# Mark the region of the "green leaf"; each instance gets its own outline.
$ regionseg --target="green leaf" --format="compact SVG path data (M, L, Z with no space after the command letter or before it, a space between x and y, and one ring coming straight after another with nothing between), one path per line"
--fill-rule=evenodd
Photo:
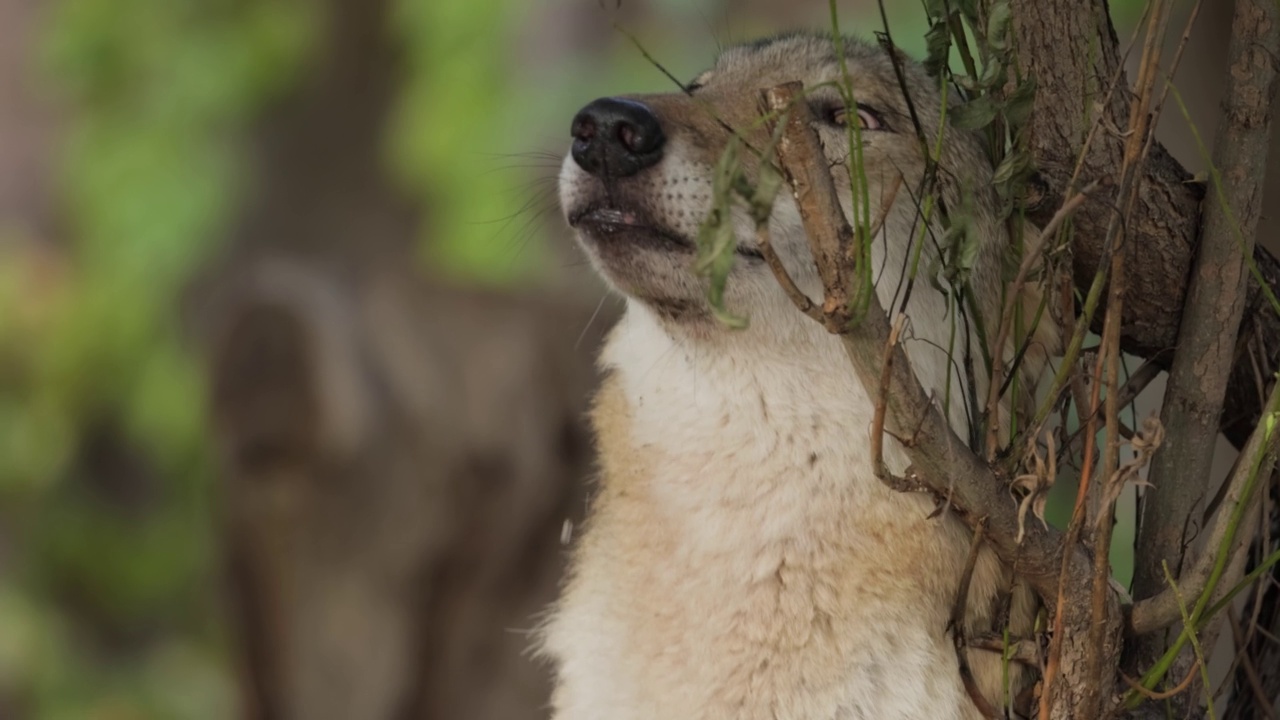
M735 135L730 140L717 163L713 172L713 205L718 206L731 201L730 194L734 189L736 177L739 173L740 162L738 157L739 153L740 140Z
M951 6L959 10L966 20L972 23L976 23L979 18L979 4L978 0L950 0Z
M735 237L728 216L729 212L727 208L713 207L701 226L696 241L698 255L695 265L695 271L701 274L709 274L714 272L719 258L727 252L732 254L735 243Z
M949 0L923 0L924 8L927 15L930 19L946 18L952 4Z
M739 330L746 329L749 325L749 321L747 317L735 315L720 307L713 305L712 308L713 316L720 322L731 329Z
M994 58L983 67L983 69L978 84L982 87L987 89L1003 85L1007 76L1007 66L1002 62Z
M708 279L708 301L715 317L730 328L746 327L746 319L729 313L724 305L724 295L728 277L733 265L737 241L732 225L732 206L735 193L750 198L757 194L759 188L752 188L743 175L739 159L739 139L732 138L717 163L713 174L712 195L712 208L700 227L696 240L697 252L695 271Z
M711 215L719 218L714 225L709 224L707 233L709 237L704 241L709 248L708 253L699 263L702 267L701 272L709 279L708 300L715 317L731 328L746 328L746 319L730 313L725 306L724 297L728 276L731 271L735 256L736 238L726 213L714 209Z
M1005 117L1011 127L1017 128L1025 124L1029 117L1033 107L1036 85L1033 77L1029 77L1018 85L1006 100Z
M988 126L996 117L998 108L990 96L982 95L949 111L949 115L952 125L958 128L974 130Z
M990 6L987 26L987 36L988 42L993 49L1001 50L1008 47L1008 38L1010 23L1012 15L1008 0L999 0Z
M925 36L926 44L926 57L923 62L926 71L932 76L936 77L948 64L949 55L951 44L951 36L946 21L932 23Z
M1024 152L1012 152L1007 155L994 172L992 180L997 187L1006 186L1018 181L1025 179L1032 166L1032 162L1029 154Z
M757 226L767 223L772 211L773 204L784 180L783 175L772 162L763 162L760 168L758 181L756 186L748 199L752 217Z
M962 277L966 277L975 265L981 246L977 233L969 232L966 227L959 239L958 250L954 266L960 272Z

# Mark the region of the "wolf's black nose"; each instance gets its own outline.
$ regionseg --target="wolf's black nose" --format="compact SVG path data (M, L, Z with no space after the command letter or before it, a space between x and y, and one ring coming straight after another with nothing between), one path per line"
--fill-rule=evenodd
M600 98L587 105L573 119L571 130L573 138L572 155L576 163L589 174L604 178L616 178L627 177L655 164L661 159L665 137L657 118L649 107L639 102L620 98Z

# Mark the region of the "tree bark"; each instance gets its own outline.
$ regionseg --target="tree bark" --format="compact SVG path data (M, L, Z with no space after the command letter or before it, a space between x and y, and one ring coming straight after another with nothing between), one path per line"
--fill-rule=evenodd
M1280 30L1275 3L1265 0L1236 0L1223 113L1215 138L1213 163L1220 173L1222 199L1211 195L1205 209L1203 235L1188 288L1179 337L1179 351L1174 355L1161 416L1166 432L1165 442L1154 455L1148 477L1155 490L1143 495L1136 553L1144 562L1135 564L1134 595L1141 598L1153 596L1168 587L1161 564L1166 560L1174 574L1180 575L1193 512L1200 510L1209 486L1218 429L1244 307L1248 270L1244 260L1254 252L1271 131L1270 111L1276 88L1276 65L1267 48L1280 48ZM1135 641L1148 651L1133 654L1142 666L1150 665L1167 645L1158 633Z
M1113 129L1125 127L1131 100L1128 81L1121 67L1119 45L1103 0L1065 0L1049 3L1032 0L1012 0L1018 60L1023 72L1036 78L1037 88L1029 129L1032 151L1051 198L1061 198L1072 176L1091 124L1103 112L1108 119L1093 137L1077 179L1078 186L1115 172L1123 155L1124 137ZM1205 188L1157 143L1148 158L1135 212L1127 227L1127 283L1121 345L1126 352L1155 359L1168 369L1177 344L1182 310L1198 239ZM1246 339L1263 378L1267 377L1280 363L1280 316L1271 309L1256 280L1250 278L1239 336ZM1102 261L1104 235L1111 208L1104 196L1086 202L1073 217L1073 269L1077 284L1088 286ZM1256 422L1265 397L1258 392L1254 365L1248 359L1236 362L1229 379L1221 428L1237 447L1243 444ZM1273 291L1280 288L1280 262L1260 247L1252 255L1265 282ZM1030 212L1033 221L1046 222L1060 203L1048 201ZM1112 78L1118 78L1117 86L1104 106Z

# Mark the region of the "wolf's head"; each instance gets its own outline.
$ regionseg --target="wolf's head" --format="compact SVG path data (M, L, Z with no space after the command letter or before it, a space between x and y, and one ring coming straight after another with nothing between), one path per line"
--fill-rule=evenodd
M943 236L936 207L929 222L922 221L922 179L926 170L924 143L942 148L935 194L951 209L966 207L978 247L970 276L983 314L997 312L999 288L998 253L1007 235L994 217L990 164L976 135L946 126L939 80L928 76L919 64L899 56L896 62L884 48L846 39L843 48L854 104L847 107L836 84L842 80L839 52L831 36L799 33L780 36L728 49L680 93L600 98L579 111L572 124L573 146L561 169L560 190L563 210L596 267L617 290L651 308L674 328L694 329L700 335L719 333L706 300L706 282L694 271L695 239L712 206L713 170L735 132L743 139L742 168L753 181L769 139L760 108L761 90L800 80L847 216L854 220L849 123L859 124L867 203L874 220L901 175L900 189L873 247L873 274L883 302L893 304L917 244L924 243L920 273L938 273ZM784 316L793 324L798 318L760 254L748 210L739 203L730 218L739 243L724 297L729 311L747 315L754 327ZM794 201L785 188L777 196L769 226L774 247L797 284L812 297L821 298L821 287Z

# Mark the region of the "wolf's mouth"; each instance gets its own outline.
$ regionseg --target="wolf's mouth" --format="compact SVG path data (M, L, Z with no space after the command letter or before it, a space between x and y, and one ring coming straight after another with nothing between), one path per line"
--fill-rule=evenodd
M591 205L569 216L569 225L601 242L640 242L657 248L691 253L696 251L696 244L692 239L662 227L637 210L597 205ZM737 255L759 260L764 258L757 249L739 245L736 250Z
M693 252L697 249L690 239L659 226L636 210L602 206L587 206L569 218L570 225L599 242L631 242L654 246L659 249Z

